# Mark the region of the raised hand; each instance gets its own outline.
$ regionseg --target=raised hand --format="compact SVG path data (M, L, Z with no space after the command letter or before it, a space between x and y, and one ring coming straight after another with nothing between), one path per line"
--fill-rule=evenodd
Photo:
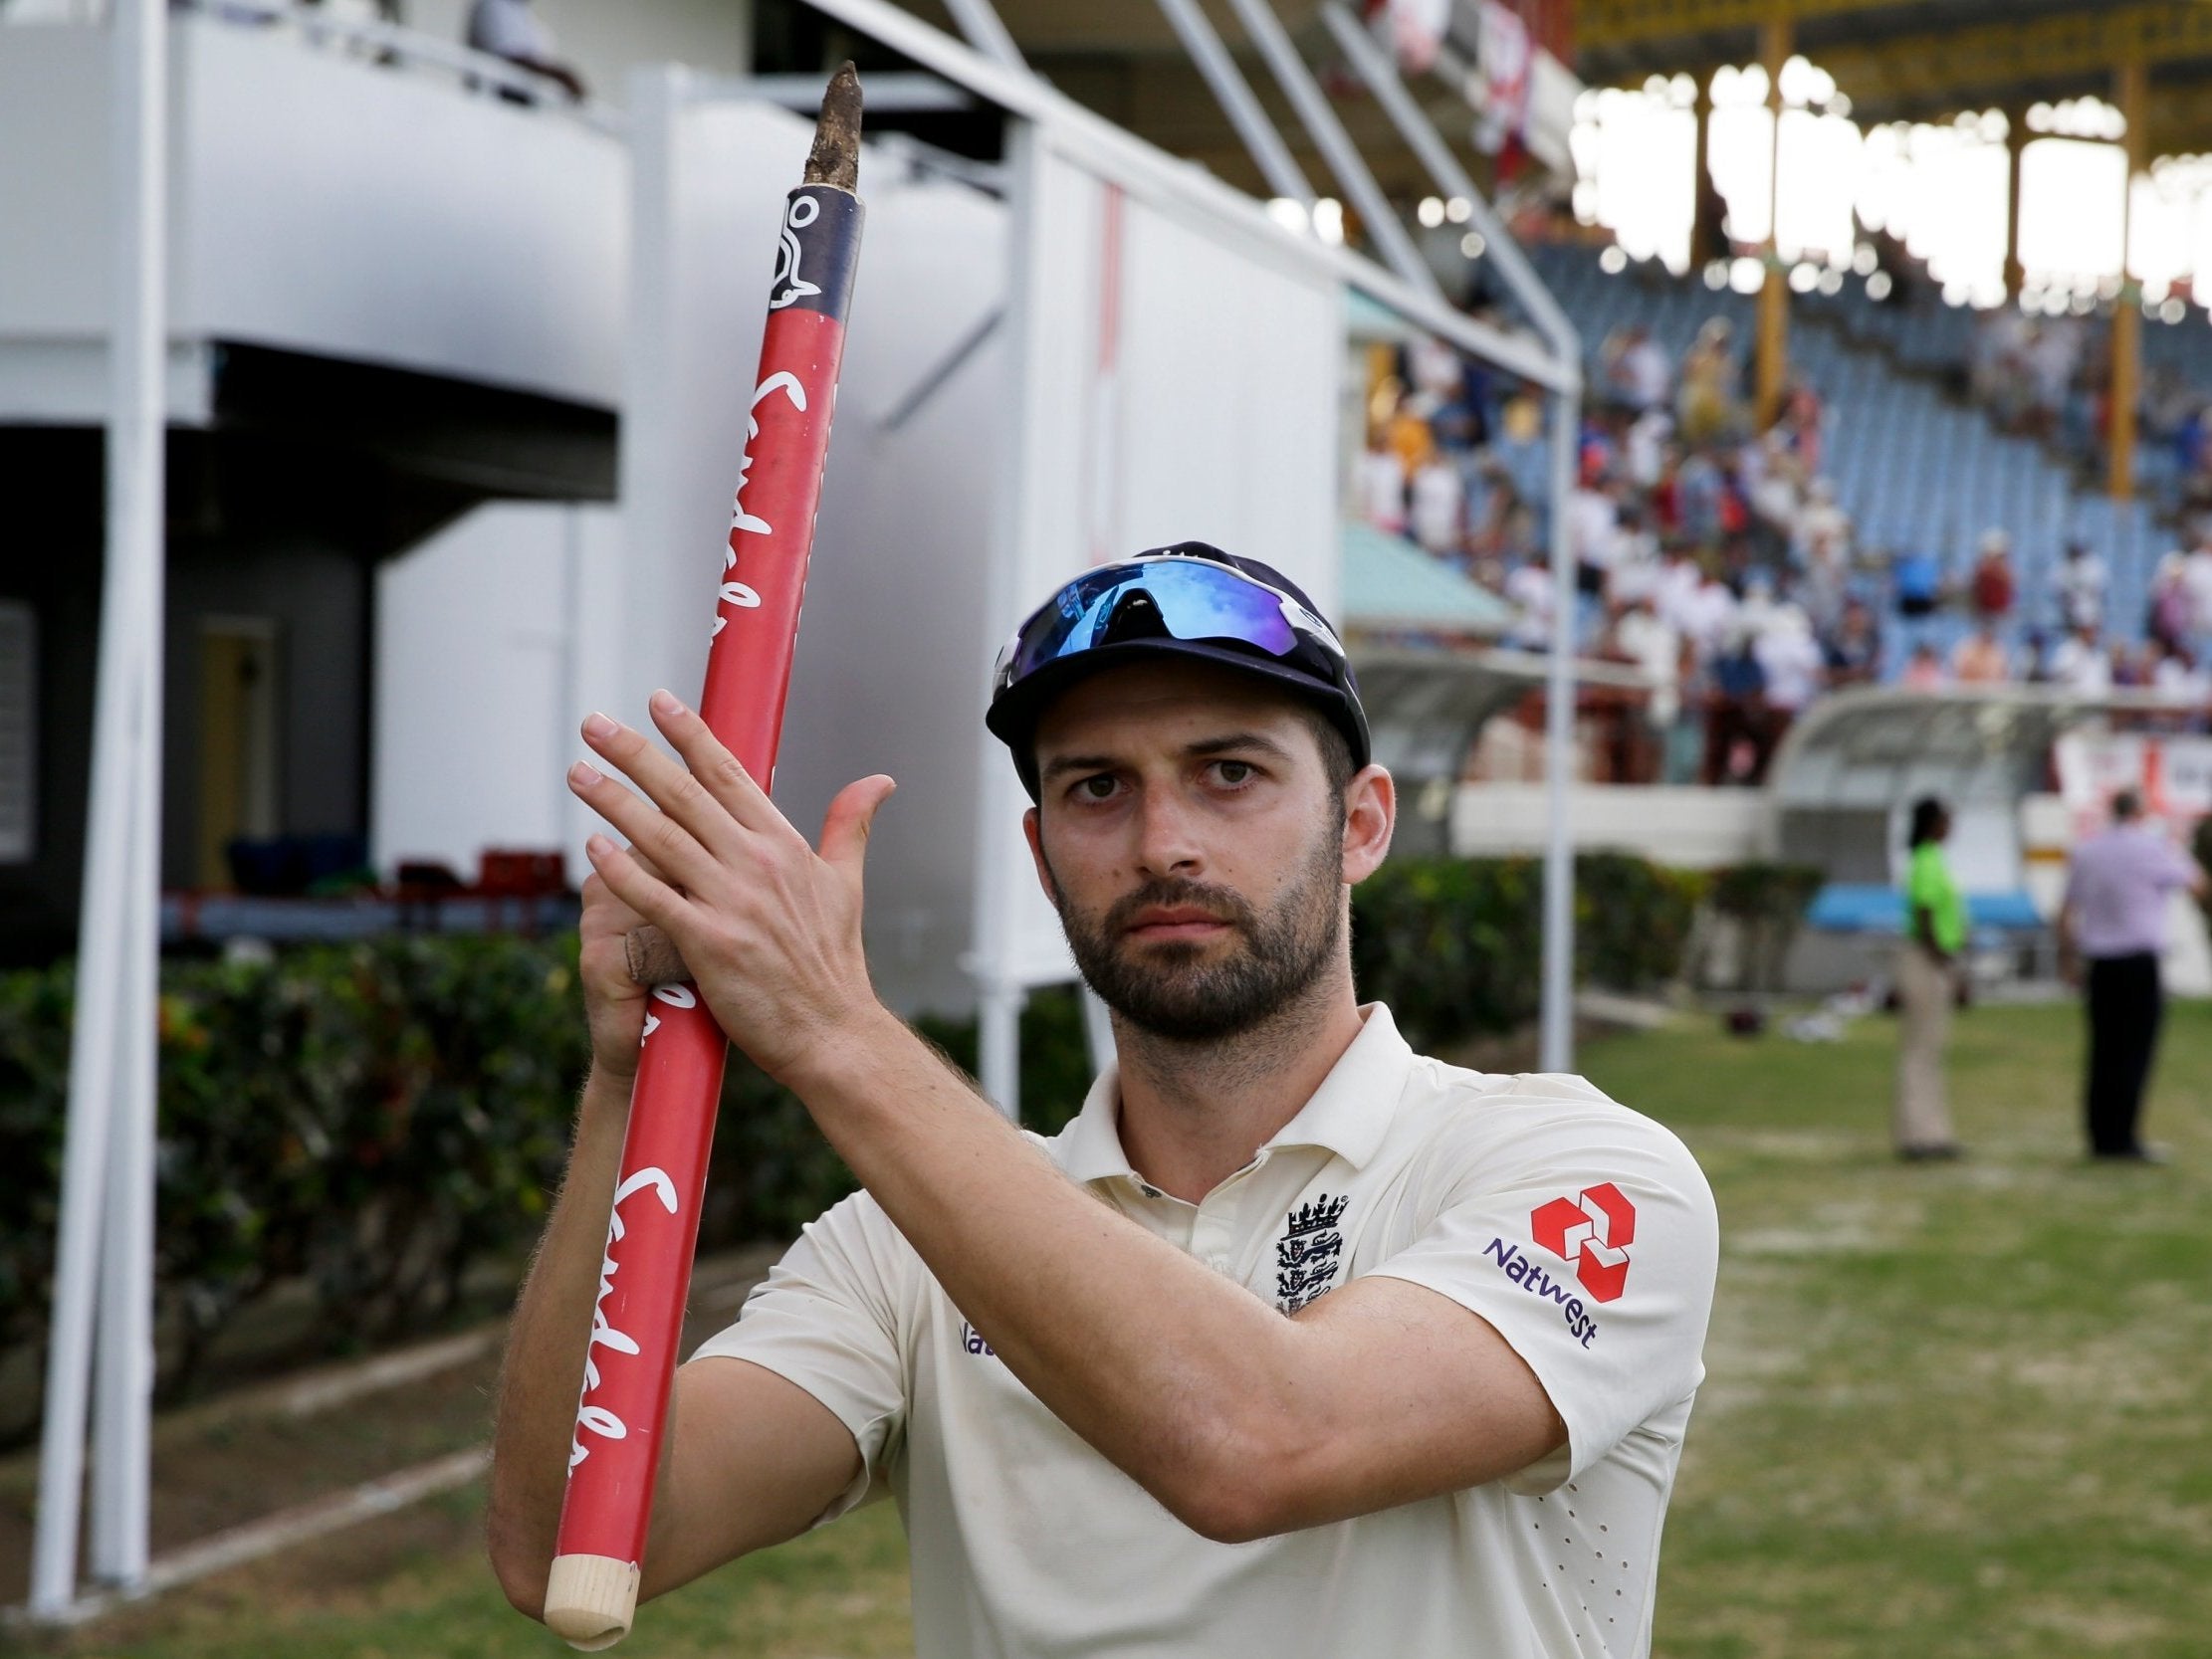
M819 1046L881 1010L869 981L861 938L863 854L875 811L896 785L880 773L845 786L827 809L818 854L695 714L664 690L650 700L653 723L683 759L679 766L642 733L598 714L583 724L584 741L646 798L580 761L569 773L570 788L630 843L597 834L586 845L596 879L631 918L656 925L676 943L723 1031L767 1072L784 1080ZM605 971L627 975L617 935Z

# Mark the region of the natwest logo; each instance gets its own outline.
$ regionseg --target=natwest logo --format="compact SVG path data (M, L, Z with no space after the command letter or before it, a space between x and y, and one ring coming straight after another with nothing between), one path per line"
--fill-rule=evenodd
M1539 1206L1531 1215L1532 1236L1539 1245L1574 1265L1577 1279L1594 1302L1606 1303L1623 1295L1629 1264L1628 1245L1634 1241L1635 1208L1617 1186L1607 1181L1584 1189L1577 1199L1557 1198Z

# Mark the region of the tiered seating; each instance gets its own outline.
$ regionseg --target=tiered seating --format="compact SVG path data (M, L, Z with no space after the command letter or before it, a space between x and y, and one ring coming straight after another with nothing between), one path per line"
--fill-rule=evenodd
M1822 471L1832 478L1866 547L1932 550L1956 579L1966 577L1982 530L2000 525L2011 534L2021 589L2015 644L2028 628L2055 629L2059 619L2053 579L2068 540L2082 539L2104 557L2110 574L2107 634L2131 642L2141 637L2149 574L2167 540L2146 505L2076 493L2069 469L2029 439L1999 434L1980 411L1953 401L1940 390L1937 371L1963 367L1971 339L1971 313L1947 307L1909 308L1874 305L1853 283L1837 296L1793 296L1792 367L1821 392L1826 408ZM1677 358L1707 317L1725 314L1736 327L1739 349L1747 358L1755 320L1753 300L1666 276L1657 265L1608 276L1588 249L1549 246L1532 252L1540 274L1576 323L1592 354L1614 328L1640 321ZM2212 386L2212 329L2155 325L2145 331L2165 351L2201 353ZM1940 649L1965 623L1934 630ZM2186 347L2163 342L2184 333L2197 342ZM1869 348L1879 336L1887 351Z

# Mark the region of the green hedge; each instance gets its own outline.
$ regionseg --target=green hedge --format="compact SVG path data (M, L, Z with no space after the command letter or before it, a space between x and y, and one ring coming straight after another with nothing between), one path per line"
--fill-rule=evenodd
M1416 1049L1427 1049L1516 1028L1537 1016L1540 993L1542 865L1526 859L1394 861L1355 893L1354 965L1362 997L1388 1001L1401 1029ZM1625 991L1648 990L1677 974L1704 883L1696 874L1662 868L1624 854L1591 854L1576 859L1576 970L1578 979Z
M171 1392L191 1379L209 1345L255 1296L282 1279L306 1284L316 1313L299 1356L337 1352L432 1327L454 1307L469 1269L524 1249L541 1226L565 1156L574 1095L588 1061L572 941L443 937L288 949L267 962L164 961L161 975L155 1285L169 1344L162 1384ZM0 974L0 1350L45 1340L65 1127L73 964ZM703 1238L710 1244L789 1234L853 1186L849 1173L790 1097L735 1053L726 1075ZM1078 1004L1071 992L1041 992L1025 1015L1023 1085L1033 1121L1055 1127L1079 1105L1086 1081ZM972 1027L924 1021L925 1032L965 1065L974 1063ZM36 1418L0 1423L0 1441L21 1438Z
M564 1157L575 1092L587 1059L572 940L398 938L357 945L291 948L264 962L166 961L160 999L157 1290L173 1343L163 1380L173 1390L242 1308L280 1279L307 1285L318 1316L304 1350L329 1353L429 1328L451 1310L471 1267L518 1256L540 1227ZM1392 864L1358 892L1353 949L1363 996L1387 999L1417 1047L1514 1027L1536 1011L1541 871L1531 860ZM45 1337L65 1115L72 966L0 974L0 1347L16 1349ZM728 1071L702 1237L711 1244L788 1235L851 1187L851 1176L791 1098L735 1054ZM1697 896L1696 880L1622 857L1587 857L1578 868L1580 970L1609 986L1645 987L1674 974ZM1036 993L1022 1018L1025 1121L1049 1134L1079 1106L1090 1076L1078 998L1067 989ZM921 1028L962 1066L975 1067L973 1025L925 1019Z

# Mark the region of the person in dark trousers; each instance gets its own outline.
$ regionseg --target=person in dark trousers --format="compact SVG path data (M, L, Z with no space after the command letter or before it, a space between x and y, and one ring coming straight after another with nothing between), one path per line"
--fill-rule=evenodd
M1914 1161L1959 1156L1947 1105L1944 1074L1950 1018L1957 993L1957 960L1967 938L1967 911L1941 849L1951 826L1945 803L1925 796L1913 805L1909 834L1911 852L1906 891L1905 936L1898 953L1896 984L1900 1031L1892 1123L1893 1141L1899 1156Z
M2167 897L2178 888L2204 894L2205 871L2161 833L2142 822L2141 797L2125 789L2112 798L2110 825L2074 851L2060 924L2061 962L2071 982L2083 983L2089 1032L2085 1105L2091 1157L2126 1161L2160 1161L2159 1155L2140 1141L2137 1130L2143 1096L2164 1008L2158 961L2165 945Z

